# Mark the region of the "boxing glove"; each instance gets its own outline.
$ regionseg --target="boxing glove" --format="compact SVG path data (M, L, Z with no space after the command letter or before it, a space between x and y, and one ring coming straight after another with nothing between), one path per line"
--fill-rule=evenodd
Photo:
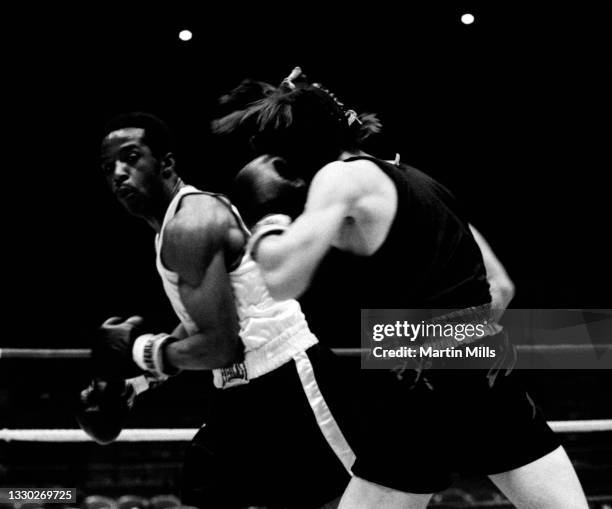
M276 156L264 155L249 162L236 176L230 195L231 200L238 209L248 227L252 228L260 219L271 214L282 214L294 219L302 212L306 201L307 187L303 180L292 177L284 159Z
M86 389L81 392L77 402L76 419L80 426L92 439L101 444L107 444L115 440L121 431L131 408L136 393L133 385L119 379L107 380L96 378Z
M109 318L99 327L92 349L92 355L95 373L106 380L115 378L124 379L140 375L144 372L134 361L132 357L133 345L139 334L143 318L137 316L133 316L124 321L118 317Z

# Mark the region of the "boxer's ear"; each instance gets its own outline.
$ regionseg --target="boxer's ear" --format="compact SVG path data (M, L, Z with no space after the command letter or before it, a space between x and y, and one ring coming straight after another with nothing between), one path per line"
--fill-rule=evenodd
M160 165L162 177L167 178L172 177L175 173L175 165L176 161L172 152L167 152L161 160L161 165Z

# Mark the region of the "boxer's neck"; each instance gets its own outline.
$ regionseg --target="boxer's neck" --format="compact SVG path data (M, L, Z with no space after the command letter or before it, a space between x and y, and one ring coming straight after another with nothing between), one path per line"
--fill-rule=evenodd
M168 183L164 186L163 197L154 208L151 213L144 218L147 223L159 234L168 208L171 202L186 184L178 176L172 184Z

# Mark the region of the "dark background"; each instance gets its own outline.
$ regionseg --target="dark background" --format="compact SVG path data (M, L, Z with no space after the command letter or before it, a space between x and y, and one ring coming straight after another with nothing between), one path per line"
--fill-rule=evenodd
M607 14L597 2L549 6L539 2L430 2L356 5L343 12L340 4L298 2L245 7L231 2L201 4L198 9L177 2L161 7L135 3L88 3L86 8L48 8L6 17L9 26L5 72L7 122L5 183L9 206L5 216L9 259L4 269L18 281L7 288L9 323L17 326L16 334L5 334L0 341L3 346L87 346L94 326L111 314L144 314L155 328L174 323L153 266L153 231L123 212L106 189L97 164L101 126L114 114L132 110L152 111L168 121L178 141L179 166L188 181L222 191L244 161L224 140L213 140L207 131L217 97L247 76L278 83L296 64L336 93L348 106L379 113L386 128L380 156L391 157L399 151L403 160L431 174L450 187L467 206L473 223L483 232L517 284L515 307L610 307L610 209L608 188L610 123L609 35L604 25ZM176 37L181 28L193 30L194 38L185 44ZM474 13L476 22L468 27L459 21L464 12Z
M446 2L431 1L353 4L298 2L245 7L235 2L199 3L199 8L174 1L161 7L143 3L86 2L82 7L41 7L29 4L16 14L3 7L3 150L5 318L1 347L88 347L97 324L110 315L144 314L151 330L168 330L175 322L154 267L153 232L145 224L124 214L106 189L97 163L102 125L116 113L134 110L150 111L167 120L177 138L179 167L188 182L223 191L244 162L244 154L206 133L218 97L246 76L278 83L296 64L332 90L351 108L379 112L387 133L378 146L380 156L392 158L399 151L404 161L426 171L448 186L466 206L471 220L487 238L517 284L516 308L611 308L609 153L610 139L610 58L609 15L602 2ZM0 481L15 483L46 481L93 491L165 489L183 461L176 447L68 445L0 444ZM6 360L0 366L0 427L75 427L70 399L90 374L87 362ZM528 372L530 389L549 419L610 418L608 371L578 373ZM187 373L140 399L127 427L198 426L206 416L210 386L205 373ZM608 433L563 436L589 494L609 492L610 444ZM176 36L183 27L193 31L194 39L184 44ZM462 25L459 17L467 11L476 16L474 25Z

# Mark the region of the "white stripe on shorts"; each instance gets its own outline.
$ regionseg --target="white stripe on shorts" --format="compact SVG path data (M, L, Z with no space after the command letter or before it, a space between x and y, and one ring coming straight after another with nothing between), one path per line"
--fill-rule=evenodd
M348 472L352 475L351 468L355 460L355 455L346 440L338 424L334 418L320 390L315 377L314 369L306 352L300 352L293 357L296 364L297 371L307 398L312 409L320 429L329 445L342 463Z

